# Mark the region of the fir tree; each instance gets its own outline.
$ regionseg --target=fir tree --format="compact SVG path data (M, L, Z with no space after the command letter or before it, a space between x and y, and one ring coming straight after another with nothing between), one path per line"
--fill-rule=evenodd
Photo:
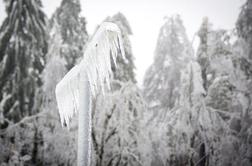
M143 139L141 142L142 135L140 127L144 109L143 100L139 90L136 85L134 69L134 58L132 54L131 45L128 35L133 34L127 20L123 14L119 13L111 17L106 18L105 20L117 24L121 31L123 44L125 52L125 57L118 56L116 60L116 67L112 66L113 75L112 86L112 91L106 94L106 98L111 98L108 100L104 100L101 94L98 94L94 101L93 108L93 119L92 141L93 139L95 162L94 160L93 165L143 165L144 160L142 160L143 155L140 151L140 147L144 146Z
M114 79L119 80L125 82L130 81L134 83L136 83L135 72L134 73L135 66L134 61L134 57L132 52L131 43L129 39L129 35L132 35L132 31L128 21L125 16L121 13L120 12L111 17L106 18L105 20L108 21L112 22L118 25L122 33L123 44L125 51L125 58L124 58L120 56L117 57L117 66L115 70L115 66L112 66L112 68L114 75Z
M0 113L2 119L6 118L11 121L16 122L23 118L25 116L34 114L37 108L34 108L36 92L41 84L40 74L44 67L44 57L47 47L46 41L47 33L45 29L46 21L46 17L41 9L42 5L40 0L11 0L6 2L6 8L7 16L2 25L0 31L0 64L0 92L1 90L0 98L1 104Z
M252 77L252 55L252 16L251 11L252 13L252 2L251 0L247 0L247 1L243 6L239 16L239 18L237 21L237 31L239 36L246 42L245 47L246 51L245 52L246 55L240 59L243 63L243 67L242 69L248 77ZM247 50L247 54L246 52Z
M242 110L240 119L241 123L241 128L240 132L238 136L240 145L239 154L236 159L236 163L240 162L243 166L252 165L251 156L252 152L251 143L251 135L252 127L251 129L252 119L251 113L252 109L252 52L252 21L251 23L252 17L252 0L247 0L242 8L236 24L236 28L238 33L239 38L237 42L235 43L234 48L234 54L235 52L234 60L234 64L236 68L237 77L236 86L238 91L240 92L239 97L241 101ZM242 104L244 102L247 104Z
M201 26L199 32L198 30L198 35L200 39L200 44L197 53L197 59L201 67L202 72L203 86L205 89L206 91L208 87L207 80L207 69L209 65L208 44L208 38L209 32L211 29L211 24L209 22L207 17L203 19L203 22Z
M224 76L230 75L232 71L233 67L232 60L232 46L230 42L230 38L231 38L229 31L221 29L215 30L212 29L212 25L209 22L208 17L204 18L204 19L199 31L198 30L198 35L200 39L200 44L198 48L197 55L197 60L199 63L201 67L203 83L203 86L207 93L209 88L215 79Z
M133 83L129 82L126 83L114 80L112 83L117 89L107 94L104 96L110 100L104 100L102 95L98 94L94 102L93 107L93 122L94 126L93 127L92 136L94 148L95 163L94 165L98 166L109 165L113 166L118 165L131 165L138 166L148 164L148 157L144 158L144 153L147 153L144 148L146 141L143 136L145 127L143 125L142 121L144 114L144 106L143 99L138 88Z
M200 44L198 48L197 55L197 60L200 64L202 77L203 81L203 86L206 92L206 104L211 107L217 109L224 111L230 111L234 94L233 89L234 91L234 85L232 85L234 66L232 60L233 53L232 52L232 45L230 39L232 35L229 31L221 29L214 30L208 20L208 18L204 18L200 30L198 31L198 35L200 39Z
M179 96L179 91L181 72L185 67L187 62L192 58L193 53L191 45L187 37L181 18L178 15L167 19L160 31L155 52L154 63L150 67L145 74L144 83L144 95L150 107L159 110L160 108L169 109L173 108Z
M66 68L69 70L76 64L79 59L83 54L84 48L88 38L88 35L86 29L86 22L85 18L80 16L81 8L80 1L78 0L62 0L61 4L59 8L57 8L50 21L50 27L49 27L52 34L53 32L54 34L53 28L54 30L57 26L59 32L61 36L62 41L61 42L60 55L66 62Z
M247 0L245 4L243 6L236 24L237 30L240 37L241 37L247 42L249 51L248 54L248 59L251 60L252 60L252 26L252 2L251 0Z

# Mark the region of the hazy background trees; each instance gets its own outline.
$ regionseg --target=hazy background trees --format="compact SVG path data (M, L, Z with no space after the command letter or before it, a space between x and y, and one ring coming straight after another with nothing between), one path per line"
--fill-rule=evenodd
M105 165L160 166L168 165L172 166L185 165L195 166L218 165L222 166L229 165L251 165L252 151L252 116L251 112L252 82L252 1L248 0L243 6L236 24L236 28L232 30L214 29L208 17L203 18L195 37L200 40L198 48L194 50L192 41L188 39L182 19L179 15L166 17L158 35L156 47L152 64L146 72L142 90L137 86L135 73L134 54L131 47L130 36L134 34L126 17L120 12L108 17L104 16L104 20L116 23L122 32L125 58L117 57L117 69L113 65L112 91L107 91L104 98L100 93L95 97L92 107L93 114L92 145L92 165L101 166ZM60 125L54 91L56 85L66 72L79 62L83 55L89 36L86 30L86 19L80 15L81 9L79 0L63 0L49 20L41 9L41 0L11 0L5 2L7 16L1 26L0 31L0 155L0 165L76 165L77 128L76 117L72 120L69 131Z

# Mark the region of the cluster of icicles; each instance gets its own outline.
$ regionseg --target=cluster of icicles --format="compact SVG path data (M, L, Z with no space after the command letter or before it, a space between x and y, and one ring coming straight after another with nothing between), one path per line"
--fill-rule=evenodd
M119 29L117 25L107 22L103 22L100 26L91 40L88 44L84 54L83 58L79 64L72 68L56 86L56 97L62 126L65 122L68 127L69 123L73 115L79 111L80 100L79 98L80 86L84 86L81 83L83 79L87 79L88 80L91 93L90 96L94 96L100 91L104 93L105 85L110 90L110 78L112 73L111 68L111 56L115 65L119 49L121 52L121 54L124 58L124 52L120 29Z

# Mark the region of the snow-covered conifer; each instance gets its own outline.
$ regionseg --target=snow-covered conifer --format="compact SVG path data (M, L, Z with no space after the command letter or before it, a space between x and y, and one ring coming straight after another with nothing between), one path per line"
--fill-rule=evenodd
M85 45L88 39L88 35L86 29L86 21L84 17L80 16L81 10L81 5L79 0L62 0L60 7L57 8L49 22L49 27L51 35L52 36L55 31L54 29L57 28L58 33L61 35L61 38L60 57L64 59L66 62L65 67L66 65L67 70L70 70L81 58L83 54L85 47Z
M7 16L2 25L0 31L0 92L0 100L1 104L0 113L5 118L11 121L16 122L20 120L24 117L36 113L39 108L34 108L35 104L36 92L41 85L42 84L40 75L43 70L45 62L44 59L47 48L47 43L46 18L44 12L41 10L42 6L40 0L25 0L21 1L17 0L11 0L6 2L5 0Z
M190 43L187 37L186 32L181 19L180 16L177 15L169 18L165 18L165 23L161 28L159 34L156 48L155 53L154 62L145 73L144 84L144 95L148 103L150 108L157 109L170 109L174 107L177 100L179 96L179 90L180 84L181 72L186 66L186 65L193 56L193 51Z
M131 81L134 83L136 82L135 74L134 69L135 71L134 57L132 52L131 43L129 37L131 34L132 36L132 31L129 23L125 16L121 13L120 12L110 17L108 17L104 20L112 22L118 25L122 33L123 47L124 45L125 53L125 58L123 58L120 56L118 56L116 60L117 64L117 65L116 69L115 67L112 63L112 67L114 78L114 79L119 80L124 82Z

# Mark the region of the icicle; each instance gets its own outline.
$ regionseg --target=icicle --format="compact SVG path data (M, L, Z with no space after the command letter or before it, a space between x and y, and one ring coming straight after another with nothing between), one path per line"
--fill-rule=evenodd
M81 62L70 70L61 81L57 84L56 89L56 96L61 122L62 124L66 123L69 127L69 122L71 118L79 109L80 102L79 99L80 94L79 93L80 86L84 86L80 84L80 77L86 74L89 84L91 96L95 96L101 90L104 95L105 91L104 83L108 89L110 87L110 77L112 73L111 66L111 62L110 57L112 57L114 63L116 66L116 58L120 49L123 59L125 54L124 52L121 34L120 30L117 25L109 22L103 22L99 28L88 45L84 54L84 57Z

